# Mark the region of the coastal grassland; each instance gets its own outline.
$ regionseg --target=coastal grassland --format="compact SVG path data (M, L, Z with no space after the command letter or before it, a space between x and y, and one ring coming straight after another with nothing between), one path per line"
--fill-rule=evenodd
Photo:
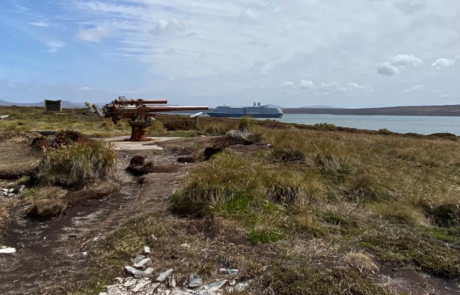
M396 269L408 268L440 277L455 279L460 277L460 145L457 141L395 136L313 131L294 128L272 129L256 125L251 127L251 132L261 134L264 142L272 145L269 151L262 150L255 155L226 151L193 168L185 179L180 190L171 197L173 212L207 218L220 218L237 223L246 233L246 239L255 245L269 244L277 255L281 255L288 270L283 269L282 274L292 274L296 282L305 277L307 285L298 288L316 288L317 294L330 294L316 286L317 275L307 276L309 263L325 263L339 265L343 258L357 252L374 257L369 263L391 266ZM296 294L293 290L280 287L288 278L280 275L278 284L275 270L271 285L281 294ZM364 291L358 294L380 294L375 291ZM351 274L352 279L356 282L361 279ZM304 265L298 265L299 259L306 261ZM330 291L335 295L340 291ZM298 294L311 294L305 291Z

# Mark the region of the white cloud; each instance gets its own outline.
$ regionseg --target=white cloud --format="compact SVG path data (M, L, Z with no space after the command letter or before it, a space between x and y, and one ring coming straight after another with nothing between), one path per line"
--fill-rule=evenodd
M40 21L36 22L29 22L30 25L40 27L49 27L50 25L50 23L43 21Z
M58 40L54 40L52 41L46 42L46 44L49 48L48 47L48 52L52 53L56 53L57 52L66 46L67 45L63 42Z
M406 89L400 92L399 95L400 95L416 92L421 90L425 88L425 86L423 85L418 85L411 88L407 89Z
M454 60L443 58L439 58L432 64L432 68L433 67L437 69L445 68L454 66L455 62Z
M396 66L405 67L409 66L413 66L415 67L423 65L423 61L413 55L407 55L399 54L391 59L391 65Z
M294 86L294 82L290 81L285 81L282 85L283 87L292 88Z
M326 83L322 82L321 84L320 82L319 88L318 90L321 95L326 95L326 96L330 95L334 95L346 93L347 91L346 87L342 87L336 82Z
M365 88L365 86L364 85L360 85L356 83L347 83L347 88L351 90L361 90Z
M314 89L316 88L313 82L314 81L300 80L299 84L299 88L304 89Z
M154 29L150 31L151 34L156 35L165 35L183 32L187 29L184 23L174 18L173 18L168 21L164 20L162 20L158 21Z
M80 29L76 35L77 38L83 41L90 42L98 42L104 38L108 37L109 36L111 32L109 28L108 27L100 26L95 26L97 27L86 29Z
M395 3L395 7L406 14L410 14L408 15L414 14L418 11L422 9L425 5L426 0L401 0Z
M255 21L255 17L254 12L250 9L244 9L246 10L242 11L238 19L241 22L246 23L250 23Z
M384 63L377 68L377 73L381 75L388 76L393 76L399 74L399 69L389 63Z

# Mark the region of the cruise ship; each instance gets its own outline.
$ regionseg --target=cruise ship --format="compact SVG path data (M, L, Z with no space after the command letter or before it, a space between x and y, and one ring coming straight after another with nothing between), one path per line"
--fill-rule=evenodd
M237 107L223 106L219 106L207 114L212 117L231 117L238 118L246 116L254 118L283 118L283 113L281 109L276 107L261 106L259 102L258 104L254 103L253 107Z

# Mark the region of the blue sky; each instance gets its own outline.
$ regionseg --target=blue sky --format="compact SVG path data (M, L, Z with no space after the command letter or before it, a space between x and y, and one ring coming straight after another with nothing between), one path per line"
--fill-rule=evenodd
M460 3L456 0L254 0L207 1L203 0L43 0L0 0L0 99L13 102L36 102L45 99L60 99L78 102L106 102L123 95L130 98L167 98L172 104L249 105L254 101L284 106L330 105L340 107L372 107L376 106L460 104Z

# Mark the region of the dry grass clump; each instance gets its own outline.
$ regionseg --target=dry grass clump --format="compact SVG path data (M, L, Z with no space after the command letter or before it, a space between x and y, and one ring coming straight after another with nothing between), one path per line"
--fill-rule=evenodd
M116 162L117 156L116 152L110 144L98 140L81 143L77 143L71 146L65 146L59 149L48 151L43 158L39 167L38 177L42 183L55 183L70 186L105 177L111 172Z
M63 188L48 186L43 187L37 187L26 191L23 196L30 205L27 216L36 219L42 220L47 219L58 216L66 209L66 203L63 198L66 194L68 192L62 189Z
M374 272L379 270L379 267L375 264L373 260L372 261L373 256L371 255L360 252L349 252L343 257L343 261L349 266L357 269L361 272L365 272L365 271L374 273Z

